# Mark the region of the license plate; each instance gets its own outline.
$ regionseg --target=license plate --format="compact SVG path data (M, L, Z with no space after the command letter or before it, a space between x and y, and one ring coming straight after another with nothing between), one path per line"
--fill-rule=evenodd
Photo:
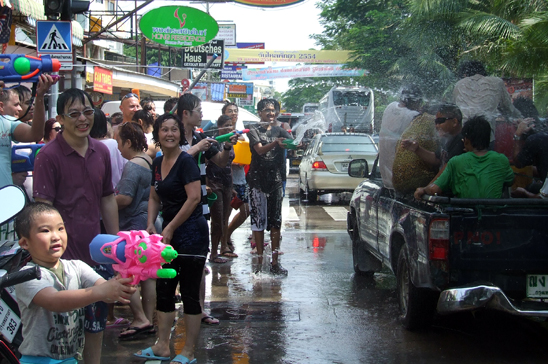
M548 275L527 275L527 297L534 298L548 298Z
M291 163L293 166L299 166L300 164L300 160L292 160Z
M347 162L343 162L345 163L341 163L342 168L343 170L347 170L349 165L349 163Z

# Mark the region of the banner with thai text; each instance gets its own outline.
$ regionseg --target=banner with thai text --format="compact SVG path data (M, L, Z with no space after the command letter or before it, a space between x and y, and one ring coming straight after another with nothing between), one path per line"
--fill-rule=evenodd
M226 48L225 51L225 63L236 63L241 64L249 62L292 62L318 64L341 64L349 61L350 55L350 51L320 50L283 51L275 50L247 49Z
M259 80L267 80L285 78L321 77L355 77L364 76L368 72L362 69L343 69L344 65L339 64L335 65L310 65L291 67L272 67L256 69L242 69L242 77L244 81Z

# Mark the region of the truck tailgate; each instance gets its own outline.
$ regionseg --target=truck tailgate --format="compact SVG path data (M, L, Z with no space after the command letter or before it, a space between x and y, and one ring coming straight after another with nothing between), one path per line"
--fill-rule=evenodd
M450 265L462 270L501 271L548 272L548 209L530 208L531 209L517 208L489 209L477 209L475 214L451 215L451 232Z

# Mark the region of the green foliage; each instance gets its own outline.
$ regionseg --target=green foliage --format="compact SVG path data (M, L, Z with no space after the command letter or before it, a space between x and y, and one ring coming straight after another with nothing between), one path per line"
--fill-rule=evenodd
M369 74L364 80L368 86L376 90L376 96L385 91L387 95L395 94L401 85L412 82L418 84L428 98L443 99L452 88L456 79L454 72L462 60L477 59L483 61L489 71L496 75L508 77L535 77L535 101L541 110L548 105L548 0L343 0L322 0L317 5L322 9L321 18L325 31L312 37L325 49L340 49L351 50L356 58L347 65L368 70ZM377 96L376 109L381 110L383 101ZM302 92L307 89L300 85Z

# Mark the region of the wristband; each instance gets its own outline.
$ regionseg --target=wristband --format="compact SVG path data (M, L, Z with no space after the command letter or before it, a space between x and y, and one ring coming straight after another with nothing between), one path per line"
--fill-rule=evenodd
M232 147L229 143L229 147L227 149L227 144L224 144L223 147L224 150L229 151L233 148Z
M521 136L519 136L515 134L514 133L513 139L514 141L518 141L521 140Z

